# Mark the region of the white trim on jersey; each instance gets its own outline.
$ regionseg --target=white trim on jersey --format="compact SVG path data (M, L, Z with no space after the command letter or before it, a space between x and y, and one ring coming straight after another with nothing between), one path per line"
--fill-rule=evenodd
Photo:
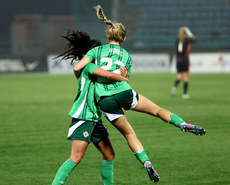
M87 94L88 96L88 91L87 91L83 101L82 102L78 110L77 109L77 113L76 111L72 117L77 118L78 118L78 117L83 109L86 102Z
M82 93L85 83L85 78L83 77L81 77L81 91Z
M183 50L183 42L179 42L178 45L178 52L180 52L180 54Z
M82 121L82 120L78 122L69 128L68 135L69 138L77 128L85 122L86 121Z

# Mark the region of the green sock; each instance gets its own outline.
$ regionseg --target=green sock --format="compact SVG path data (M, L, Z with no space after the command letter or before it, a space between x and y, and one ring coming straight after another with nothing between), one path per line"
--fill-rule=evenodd
M104 161L104 160L102 161L101 172L103 183L103 185L113 185L113 174L114 176L113 171L113 160L109 161Z
M136 157L141 163L141 164L145 165L143 164L147 161L149 161L149 159L145 152L145 149L140 152L134 152L134 154Z
M185 121L181 118L175 114L171 114L173 115L170 115L170 119L171 118L169 122L168 123L172 124L178 127L179 127L181 123L185 123Z
M57 173L52 183L52 185L62 185L65 181L69 175L76 166L76 164L70 159L67 160L62 164Z

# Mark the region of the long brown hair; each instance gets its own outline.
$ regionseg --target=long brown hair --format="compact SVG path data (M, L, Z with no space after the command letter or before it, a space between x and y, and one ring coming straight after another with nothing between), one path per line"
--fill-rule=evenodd
M98 40L92 39L92 41L90 37L87 33L83 32L76 31L69 29L66 36L60 36L64 38L68 41L68 42L65 48L65 51L60 54L56 57L54 58L62 57L61 60L71 59L72 57L71 64L73 64L73 60L79 59L79 60L91 49L97 46L103 45Z

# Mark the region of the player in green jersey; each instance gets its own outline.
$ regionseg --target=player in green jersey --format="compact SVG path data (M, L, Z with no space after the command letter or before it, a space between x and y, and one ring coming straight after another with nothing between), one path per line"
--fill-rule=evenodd
M57 185L64 184L65 181L74 168L79 164L85 153L89 144L89 143L93 142L95 146L101 153L103 157L101 171L103 185L113 185L113 166L114 152L107 130L101 120L101 114L98 107L95 103L95 90L94 75L96 75L110 79L121 81L126 81L126 79L120 75L113 73L107 71L100 68L94 64L90 63L80 71L75 74L78 79L78 92L71 109L69 114L72 118L68 134L68 139L72 141L71 152L70 157L62 164L57 173L51 185ZM75 59L77 58L81 59L85 52L93 47L102 44L95 40L90 40L90 37L86 33L74 31L72 33L68 31L68 35L65 37L69 42L69 49L57 57L64 56L62 59L71 58ZM86 44L87 42L87 47L80 47Z
M121 132L126 139L130 148L134 153L136 157L147 170L151 181L158 182L160 178L150 161L141 143L137 137L132 127L129 123L124 114L122 108L129 109L133 108L136 106L138 95L131 88L127 82L120 82L122 83L112 82L103 78L97 78L96 87L96 96L101 110L112 124ZM128 52L121 48L119 43L123 42L125 38L125 29L123 25L119 23L114 25L111 21L109 21L105 18L101 7L98 5L98 15L103 15L103 19L109 24L111 29L106 32L109 36L109 44L107 45L96 47L88 52L83 58L80 62L80 65L75 65L74 69L76 72L81 70L83 66L84 66L94 60L95 60L97 65L101 66L105 70L120 74L119 67L124 66L129 69L127 74L130 75L132 61L131 57ZM119 32L118 34L112 35L115 32ZM114 61L116 66L112 65Z
M205 135L206 131L202 127L186 123L183 119L169 111L160 107L150 100L143 96L135 92L127 83L123 82L116 82L111 83L105 79L104 81L100 79L97 79L96 88L97 99L101 110L108 120L120 130L127 140L130 147L134 152L135 154L140 153L142 154L144 150L142 146L135 136L131 136L134 134L128 126L129 124L123 112L122 108L127 110L131 109L135 111L142 112L146 113L159 118L166 122L174 125L180 128L181 131L193 133L197 135ZM120 47L121 43L125 41L126 37L126 32L124 26L120 23L113 23L106 18L101 7L97 5L97 16L101 19L108 25L108 29L106 31L108 39L109 44L103 46L97 47L89 51L85 56L74 68L75 71L78 71L93 60L97 60L97 65L109 71L117 73L120 66L124 66L128 68L128 72L127 76L129 77L130 75L132 60L128 53L124 49ZM158 176L152 167L152 173L148 171L151 179L156 182L159 180L159 176ZM140 160L148 170L148 165L145 165L145 161Z

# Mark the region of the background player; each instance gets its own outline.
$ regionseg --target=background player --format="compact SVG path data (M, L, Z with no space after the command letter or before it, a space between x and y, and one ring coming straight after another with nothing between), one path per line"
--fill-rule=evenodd
M178 39L177 37L176 46L176 64L177 74L176 79L172 88L172 93L171 91L172 96L176 96L177 92L177 88L179 84L181 81L182 79L184 82L183 89L183 93L182 97L185 99L188 99L189 97L188 91L189 71L189 55L191 50L191 46L190 42L196 40L196 38L192 33L188 27L181 27L179 30Z

